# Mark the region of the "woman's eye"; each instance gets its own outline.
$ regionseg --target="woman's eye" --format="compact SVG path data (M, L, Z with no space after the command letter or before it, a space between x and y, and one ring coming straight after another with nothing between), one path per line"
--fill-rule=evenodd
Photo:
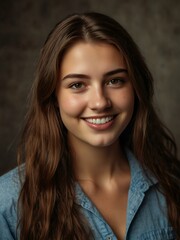
M79 82L80 83L75 83L70 85L70 88L75 89L80 89L84 87L85 85L84 84Z
M108 85L116 85L114 86L118 85L118 86L124 83L126 81L124 79L120 78L113 78L115 79L111 79L108 83Z

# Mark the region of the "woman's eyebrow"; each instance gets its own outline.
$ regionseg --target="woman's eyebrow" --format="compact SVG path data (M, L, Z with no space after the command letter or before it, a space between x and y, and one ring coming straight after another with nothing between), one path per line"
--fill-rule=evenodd
M108 72L104 74L104 77L106 77L119 73L128 73L127 69L119 68Z
M63 77L62 80L64 80L68 78L82 78L85 79L83 78L89 79L90 77L89 76L84 74L80 74L72 73L73 74L69 74Z
M85 79L90 79L90 76L85 74L82 74L73 73L69 74L63 77L62 80L64 80L68 78L77 78L82 79L80 78ZM107 77L118 73L126 73L128 72L127 69L119 68L118 69L112 70L104 74L103 77Z

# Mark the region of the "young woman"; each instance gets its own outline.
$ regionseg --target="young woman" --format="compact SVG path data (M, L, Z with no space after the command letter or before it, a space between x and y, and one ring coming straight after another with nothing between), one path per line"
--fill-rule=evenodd
M48 37L42 49L32 93L31 99L18 156L20 165L19 170L15 169L3 176L0 181L0 239L42 240L73 239L98 239L157 240L180 239L179 196L179 174L180 166L176 153L176 146L169 133L159 119L153 107L153 79L136 45L126 31L114 20L104 15L95 13L75 14L58 23Z

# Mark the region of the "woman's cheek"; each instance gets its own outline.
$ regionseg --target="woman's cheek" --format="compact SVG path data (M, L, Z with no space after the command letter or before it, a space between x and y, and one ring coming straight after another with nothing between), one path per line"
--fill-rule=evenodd
M77 116L84 110L85 106L85 102L84 102L82 97L77 96L71 97L73 96L64 96L66 97L62 97L59 102L59 106L61 110L62 111L66 114L72 116Z

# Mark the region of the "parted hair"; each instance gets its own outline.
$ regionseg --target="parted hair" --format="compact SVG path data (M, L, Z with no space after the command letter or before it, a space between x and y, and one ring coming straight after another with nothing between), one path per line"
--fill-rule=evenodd
M164 194L167 204L169 221L175 230L179 240L180 238L180 219L179 188L180 164L177 158L177 152L176 145L169 131L160 120L157 115L153 105L153 78L137 46L131 37L123 27L113 19L105 15L98 13L82 13L69 16L57 24L48 36L42 48L37 66L36 74L30 97L26 119L18 152L18 163L21 164L25 162L25 173L22 182L22 187L19 199L19 227L21 240L55 240L59 239L64 240L68 239L81 240L90 239L92 234L85 219L84 219L76 202L75 189L75 179L71 162L71 150L66 137L67 131L62 122L58 107L55 93L57 84L59 80L59 71L63 57L67 50L79 41L90 42L100 42L111 44L117 48L123 55L127 65L128 74L133 86L135 94L135 103L133 116L129 124L119 138L122 140L123 144L129 147L136 157L144 169L148 169L151 173L158 181L158 190Z

